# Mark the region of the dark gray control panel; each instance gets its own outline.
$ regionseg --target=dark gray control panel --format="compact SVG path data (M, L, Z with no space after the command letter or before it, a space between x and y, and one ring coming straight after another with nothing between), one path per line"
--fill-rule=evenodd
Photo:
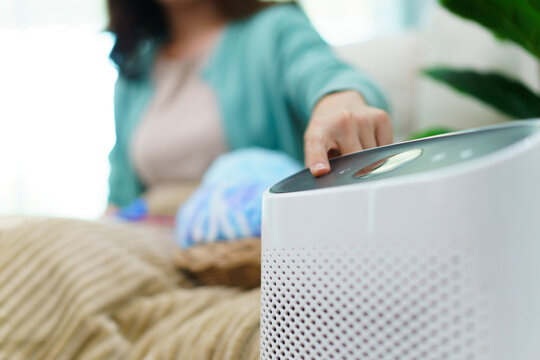
M331 160L332 172L317 179L306 169L276 184L269 190L273 193L285 193L318 189L359 183L424 172L454 165L484 156L521 141L540 130L540 120L528 120L515 122L494 126L412 141L371 149L339 157Z

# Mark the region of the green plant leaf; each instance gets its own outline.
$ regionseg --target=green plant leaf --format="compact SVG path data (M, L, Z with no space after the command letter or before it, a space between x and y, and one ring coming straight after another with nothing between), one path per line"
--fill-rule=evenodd
M540 13L540 0L530 0L528 1L531 6L537 11Z
M413 134L409 137L409 140L413 140L434 136L449 133L456 131L448 128L438 127L434 127L436 128L430 128L422 130Z
M443 68L424 69L424 73L431 78L446 84L463 93L472 96L481 101L516 119L526 119L540 117L540 97L528 88L519 82L497 73L483 73L470 70L455 70Z
M520 45L540 60L540 0L439 0L442 5L455 14L474 21L482 25L490 30L499 38L510 40Z

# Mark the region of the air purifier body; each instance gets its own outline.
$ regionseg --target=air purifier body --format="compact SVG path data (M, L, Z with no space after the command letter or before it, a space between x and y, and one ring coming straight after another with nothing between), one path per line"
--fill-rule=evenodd
M528 120L371 149L331 160L332 173L316 179L305 170L275 185L263 195L262 257L261 360L307 359L416 360L539 360L540 353L540 121Z

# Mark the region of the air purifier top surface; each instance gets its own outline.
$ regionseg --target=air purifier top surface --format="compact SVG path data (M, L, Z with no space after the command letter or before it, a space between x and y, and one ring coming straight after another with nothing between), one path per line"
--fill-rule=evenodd
M540 131L540 120L533 121L529 120L471 130L440 136L412 141L371 149L340 157L331 160L331 166L332 170L329 174L316 178L306 169L276 184L270 189L270 193L286 193L326 188L367 182L424 172L454 165L472 160L495 152L518 142Z

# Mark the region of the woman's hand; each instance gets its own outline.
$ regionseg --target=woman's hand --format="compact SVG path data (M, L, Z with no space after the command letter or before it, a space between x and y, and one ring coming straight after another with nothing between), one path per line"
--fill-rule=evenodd
M314 176L320 176L330 172L329 157L355 152L373 147L391 144L393 140L392 126L389 115L384 111L367 105L360 93L353 91L343 91L327 95L319 101L312 112L312 116L304 136L305 164Z

